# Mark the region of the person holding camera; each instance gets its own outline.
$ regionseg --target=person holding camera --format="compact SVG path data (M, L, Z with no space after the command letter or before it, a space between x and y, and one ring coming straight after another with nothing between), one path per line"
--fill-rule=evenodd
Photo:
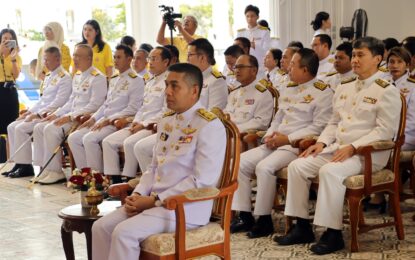
M22 61L18 54L18 44L16 34L14 30L6 28L6 29L1 30L0 35L0 134L7 134L7 126L12 122L18 117L19 109L18 93L15 87L15 82L21 70Z
M173 41L171 44L171 39L164 37L165 30L167 22L163 15L162 23L158 33L156 41L162 45L166 45L170 44L176 46L179 51L179 62L185 62L187 59L187 54L188 44L196 39L201 38L201 36L195 34L196 28L197 30L198 23L195 17L189 15L184 17L183 23L177 20L174 20L174 27L178 29L179 33L176 37L173 37Z

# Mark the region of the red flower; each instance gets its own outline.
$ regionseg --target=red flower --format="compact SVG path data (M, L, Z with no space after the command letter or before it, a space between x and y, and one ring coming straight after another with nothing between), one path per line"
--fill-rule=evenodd
M79 175L74 175L70 177L69 181L73 183L74 184L79 185L83 185L84 179L85 178Z

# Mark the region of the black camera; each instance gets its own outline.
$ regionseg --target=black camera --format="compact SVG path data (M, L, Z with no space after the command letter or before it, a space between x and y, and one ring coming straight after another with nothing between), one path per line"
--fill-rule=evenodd
M163 17L164 21L166 22L169 27L170 30L174 30L175 32L174 23L174 19L178 18L182 18L182 14L180 13L174 13L174 8L172 7L167 6L163 5L160 5L159 7L164 14Z

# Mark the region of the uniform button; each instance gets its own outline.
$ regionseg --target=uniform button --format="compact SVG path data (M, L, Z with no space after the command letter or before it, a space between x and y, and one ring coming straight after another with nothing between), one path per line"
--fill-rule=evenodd
M357 105L356 104L356 102L353 102L353 106Z
M351 116L348 116L347 119L351 120Z
M159 176L157 176L157 181L160 182L161 181L161 177Z
M343 128L341 128L341 132L345 132L345 129Z

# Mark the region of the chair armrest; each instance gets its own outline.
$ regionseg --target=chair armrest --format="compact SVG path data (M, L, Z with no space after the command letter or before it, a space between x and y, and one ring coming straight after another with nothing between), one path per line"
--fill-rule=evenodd
M260 139L260 137L255 133L247 133L244 137L243 135L242 141L245 143L250 144L255 146L257 143L258 139Z
M123 204L125 203L125 199L128 195L129 192L133 190L133 186L132 188L128 183L117 183L119 184L114 184L109 187L108 190L108 194L112 197L117 197L121 199L121 203Z
M392 141L376 141L378 142L373 142L365 146L358 147L356 151L356 154L361 155L363 155L369 152L370 153L376 151L380 151L389 150L394 148L396 144Z
M312 145L313 145L316 143L318 136L306 136L306 137L299 139L294 140L291 142L291 146L295 148L299 148L302 152L303 151Z

